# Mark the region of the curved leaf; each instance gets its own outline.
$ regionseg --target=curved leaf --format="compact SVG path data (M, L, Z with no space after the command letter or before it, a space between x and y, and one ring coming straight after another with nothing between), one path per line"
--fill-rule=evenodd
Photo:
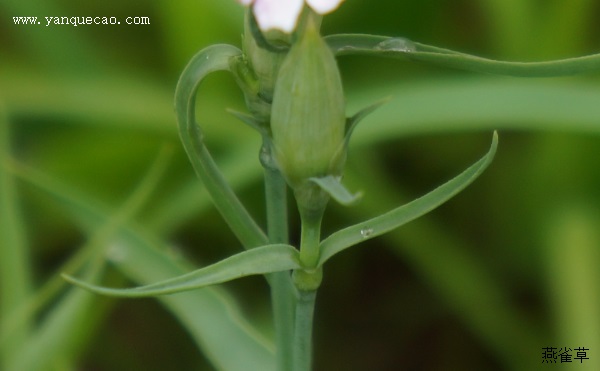
M309 178L310 181L316 184L338 202L343 205L349 206L353 204L359 200L362 195L361 193L353 194L348 190L345 187L336 177L329 175L329 176L317 178L318 177Z
M519 359L531 358L523 350L534 348L548 338L545 331L539 328L515 305L507 282L490 271L484 260L468 248L465 240L445 222L445 218L423 217L418 222L386 234L378 238L397 258L409 265L416 276L438 296L448 303L448 309L454 312L456 318L473 331L481 346L499 359L509 359L517 354ZM348 217L368 215L398 203L398 199L405 195L407 190L389 182L390 174L381 166L369 166L371 160L361 156L354 159L345 172L345 179L354 184L361 179L369 179L370 183L379 185L370 191L376 193L377 197L347 210ZM507 367L506 369L526 371L527 367Z
M249 322L236 299L222 287L212 286L201 289L173 295L161 296L157 298L190 334L197 347L212 364L216 370L244 371L249 370L275 370L275 347L271 337L266 337L255 324ZM148 284L189 272L189 263L179 258L169 250L167 245L155 236L152 229L144 229L129 225L122 229L117 237L118 254L115 263L116 268L130 279L139 284ZM231 357L232 349L235 349L235 357Z
M182 292L217 284L222 283L246 276L272 273L300 268L298 257L298 252L293 246L282 244L276 244L259 247L239 253L214 264L183 275L153 284L134 288L119 289L96 286L77 279L68 275L62 275L66 280L90 291L100 294L119 297L145 297Z
M448 67L485 73L525 77L541 77L566 76L596 71L600 70L600 54L551 61L537 62L515 62L499 61L475 56L450 50L410 41L409 39L383 36L356 34L329 35L325 39L336 56L351 55L366 55L406 59L425 62Z
M195 119L195 102L196 92L200 84L206 76L213 72L220 71L230 71L229 60L240 55L241 51L233 46L220 44L208 47L196 54L191 60L182 73L176 89L175 100L175 105L181 140L195 171L201 179L214 200L215 205L234 233L246 248L250 248L267 244L268 239L246 210L226 181L203 142L202 133Z
M364 241L386 233L403 225L433 210L460 192L475 180L487 167L491 163L496 151L498 139L495 131L490 149L485 156L462 173L424 196L379 216L344 229L334 233L321 243L321 254L319 262L319 266L323 264L334 255L352 246Z

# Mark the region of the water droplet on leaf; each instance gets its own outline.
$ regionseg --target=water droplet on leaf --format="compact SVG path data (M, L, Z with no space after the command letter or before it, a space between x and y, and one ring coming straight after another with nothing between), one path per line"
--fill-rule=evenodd
M341 47L337 50L340 52L345 51L349 51L358 50L358 48L354 46L350 45L346 45L346 46Z
M416 48L415 44L411 41L405 38L391 38L377 44L374 48L376 50L386 51L405 52L415 52Z
M371 228L364 228L362 229L361 229L360 233L363 238L367 238L371 236L373 233L373 229Z

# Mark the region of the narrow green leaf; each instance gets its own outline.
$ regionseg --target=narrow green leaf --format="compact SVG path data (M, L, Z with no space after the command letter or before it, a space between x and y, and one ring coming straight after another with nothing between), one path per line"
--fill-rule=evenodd
M319 265L323 265L326 261L336 254L356 244L383 234L395 229L433 210L460 192L475 180L490 164L495 154L498 140L495 132L490 150L484 157L456 177L427 194L405 205L399 207L384 214L334 233L321 243L321 253Z
M81 287L99 294L121 297L145 297L182 292L222 283L250 275L257 275L285 271L300 268L297 249L289 245L277 244L259 247L239 253L214 264L180 276L153 284L134 288L118 289L96 286L77 279L68 275L62 275L66 280Z
M125 201L120 205L119 209L107 218L104 224L97 223L97 227L91 229L91 237L87 244L81 248L62 266L61 271L74 272L78 270L100 250L104 249L107 243L118 229L135 215L147 202L158 184L169 164L172 154L172 147L164 146L151 166ZM6 328L10 328L15 322L19 322L16 318L22 318L24 312L31 314L52 299L65 284L64 280L57 274L57 275L46 281L43 287L37 291L35 295L30 297L27 303L20 307L17 312L7 317L0 318L0 345L4 342L7 335ZM41 188L56 194L68 194L72 197L78 193L66 187L37 171L17 162L9 161L7 168L13 173ZM68 198L63 198L67 208L78 207L70 203Z
M198 348L211 362L217 370L239 371L256 370L275 371L275 350L271 339L267 338L245 318L237 302L229 293L216 285L199 290L190 291L173 295L165 295L157 298L180 322L183 328L188 331ZM112 260L118 270L138 284L147 284L186 273L190 270L189 264L176 257L163 242L145 230L135 227L129 226L122 230L115 244L117 248ZM235 357L231 356L235 349Z
M92 308L95 302L94 297L89 295L72 291L50 308L50 313L33 333L33 340L21 346L15 357L15 362L11 369L24 371L43 370L63 359L68 359L76 346L82 345L82 339L87 337L86 332L90 332L95 323ZM100 278L100 269L104 261L104 251L120 227L134 216L147 201L167 168L171 152L167 148L159 153L156 160L131 194L113 214L95 228L88 241L63 267L70 272L78 270L89 261L93 261L86 277L96 280ZM55 298L64 284L63 280L53 277L41 288L7 318L11 321L3 324L0 338L3 343L11 334L14 322L18 324L31 318L51 300ZM41 182L44 186L54 183L39 175L28 178ZM14 170L18 167L13 163L10 168ZM20 172L28 171L21 167Z
M96 316L91 314L98 305L98 298L86 292L72 288L58 303L50 308L49 312L37 329L31 341L19 350L12 371L45 371L51 369L61 362L72 357L79 346L82 338L88 338L89 329L94 326ZM85 278L93 282L99 279L103 262L100 260L90 265L85 274Z
M346 145L348 145L352 134L357 125L367 116L373 112L378 108L391 100L391 97L387 97L364 108L348 119L346 125L346 133L345 135Z
M446 67L485 73L524 77L541 77L566 76L597 71L600 71L600 54L596 54L579 57L550 61L538 62L515 62L499 61L480 57L414 42L403 38L370 35L352 34L345 34L341 35L332 35L325 38L336 56L351 55L365 55L405 59L430 63Z
M416 45L411 41L405 38L394 38L386 36L363 34L337 34L323 37L336 56L355 55L386 56L393 56L398 57L402 53L412 52L416 51ZM395 40L395 43L390 43L390 40ZM395 50L389 48L395 45Z
M392 103L384 106L373 114L373 118L368 130L358 127L352 139L352 146L368 146L395 138L404 138L435 133L457 133L499 129L541 132L554 131L597 135L600 131L600 107L597 103L600 92L598 85L585 81L558 81L526 79L508 79L485 76L475 76L471 78L457 78L437 79L409 84L397 84L391 93L399 98ZM358 108L370 101L373 95L390 94L390 89L373 88L352 94L351 99Z
M104 74L100 76L62 75L58 76L31 70L25 70L9 64L1 64L0 69L0 80L4 86L10 86L10 91L4 89L0 94L14 115L21 115L25 113L30 117L52 118L62 122L68 121L75 125L99 125L103 128L123 128L134 129L141 133L154 133L175 138L177 133L172 124L173 112L172 101L172 91L149 79L130 75ZM38 120L29 120L28 124L38 124Z
M431 289L433 293L447 303L448 307L457 319L470 329L480 345L500 360L507 360L505 370L527 370L521 360L529 358L528 351L547 339L548 328L540 328L528 318L513 301L510 284L490 271L484 259L469 247L466 236L453 230L442 218L428 218L420 218L417 223L381 236L381 241L398 259L407 264L422 283ZM378 195L348 210L349 217L372 214L397 203L408 192L401 186L389 182L393 175L380 166L373 166L372 160L362 156L354 159L346 170L344 178L355 184L361 180L367 179L374 186L371 192Z
M32 274L29 262L29 249L24 222L19 205L20 201L16 180L9 170L7 163L11 155L11 139L9 123L1 103L0 105L0 255L0 331L5 328L3 319L8 317L17 310L31 293L32 289ZM16 351L26 344L28 340L30 324L34 321L23 321L16 328L10 342L0 346L0 368L9 368Z
M194 56L182 73L176 89L175 100L175 105L181 141L196 172L213 198L215 205L234 233L246 248L250 248L267 244L269 240L241 203L224 178L204 144L200 127L196 124L195 113L195 102L196 92L200 84L208 74L218 71L229 71L230 67L229 60L241 54L241 50L229 45L214 45L204 49Z
M254 370L275 370L274 348L271 342L263 337L243 316L235 300L219 287L209 287L202 290L197 290L177 295L163 296L159 299L175 316L189 332L197 345L210 360L217 369L237 371ZM132 223L121 225L113 242L110 256L117 269L130 279L143 285L190 272L190 266L170 252L168 245L150 231ZM52 195L71 212L77 222L84 228L92 231L104 224L111 214L106 206L76 190L48 177L41 177L37 174L31 174L31 169L22 168L15 174ZM231 357L231 348L236 350L236 357ZM82 294L89 294L78 290Z
M152 208L144 216L148 227L158 235L167 235L186 222L211 209L213 205L211 198L205 188L199 186L199 181L194 173L193 176L180 184L178 188L167 197L162 197L154 201ZM248 156L249 151L256 150L256 143L239 143L234 151L229 152L220 159L220 167L234 189L243 189L253 184L258 184L261 178L260 166L256 166L256 157Z
M326 192L333 198L338 202L343 205L350 205L356 202L360 199L362 195L360 192L356 194L351 194L337 178L331 175L319 178L312 178L308 179L316 184Z

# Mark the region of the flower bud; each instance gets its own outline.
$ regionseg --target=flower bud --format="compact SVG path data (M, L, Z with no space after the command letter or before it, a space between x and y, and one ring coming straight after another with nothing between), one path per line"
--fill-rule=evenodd
M245 21L245 33L243 41L244 56L232 61L232 71L244 93L247 107L255 118L266 123L270 122L271 109L274 87L279 69L285 57L290 36L273 31L267 35L259 30L251 14L247 13ZM271 48L266 48L264 44L269 44Z
M334 56L320 35L313 21L309 18L304 31L300 38L292 47L282 64L275 86L271 117L271 126L275 159L280 169L292 187L296 188L306 182L310 178L331 175L337 176L341 174L345 159L345 104L340 74Z

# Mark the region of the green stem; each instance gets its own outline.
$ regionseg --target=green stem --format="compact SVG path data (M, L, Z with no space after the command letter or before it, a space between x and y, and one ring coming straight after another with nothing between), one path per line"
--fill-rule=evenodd
M301 264L308 269L315 268L318 263L320 255L319 247L320 241L320 235L321 223L323 215L323 211L302 210L302 207L300 211L301 217L301 237L300 256Z
M312 333L314 309L317 290L322 280L322 267L317 267L320 256L319 248L321 223L324 212L324 206L314 209L304 207L300 204L300 212L302 225L300 249L300 260L304 269L295 270L293 276L294 284L297 290L295 316L295 325L293 347L294 351L293 364L293 371L307 371L311 369L312 355Z
M274 273L270 275L271 292L275 331L277 370L284 371L291 370L293 366L293 351L294 325L294 308L295 304L294 289L291 281L289 272L282 272L278 273Z
M272 306L273 310L277 355L277 370L283 371L292 370L293 366L294 309L295 303L294 289L289 272L282 272L269 275L269 282L271 286ZM265 168L264 174L266 199L268 236L270 243L288 243L288 219L286 183L280 172L267 160L271 158L268 152L263 152L266 156L260 157ZM270 151L265 145L264 151Z
M293 347L295 351L294 356L294 371L310 371L312 364L312 334L314 310L316 297L316 290L306 291L298 290L295 318L295 334Z
M288 221L287 198L287 186L284 178L277 168L274 167L270 153L270 150L265 143L261 157L261 162L265 169L264 173L267 214L267 226L269 243L288 243Z

